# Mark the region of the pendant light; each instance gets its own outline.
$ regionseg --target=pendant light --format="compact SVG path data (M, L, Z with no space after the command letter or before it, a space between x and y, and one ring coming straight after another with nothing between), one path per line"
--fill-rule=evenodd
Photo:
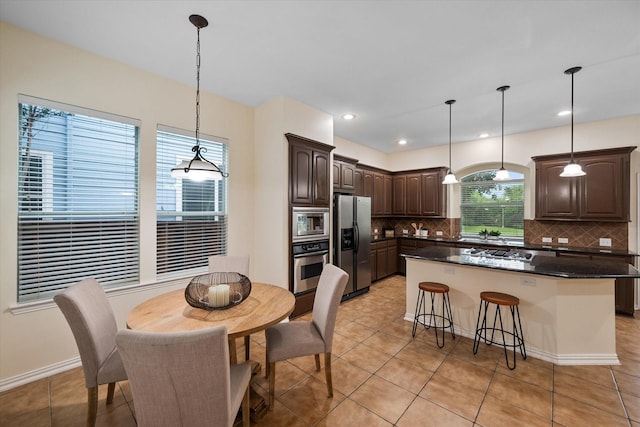
M574 126L574 74L581 70L583 68L578 66L570 68L564 71L565 74L571 74L571 156L570 161L565 167L563 171L560 175L562 177L575 177L587 175L582 169L581 166L574 161L574 146L573 142Z
M456 102L456 100L446 100L445 104L449 105L449 166L447 174L441 184L454 184L459 183L455 176L452 172L451 167L451 108L452 104Z
M504 167L504 91L508 90L511 87L506 85L498 88L496 90L502 92L502 137L501 148L502 152L501 159L501 167L498 171L493 179L495 181L508 181L511 179L508 171Z
M197 28L197 48L196 63L197 67L196 80L197 84L196 89L196 121L195 132L196 144L191 151L195 153L193 159L189 160L184 160L171 170L171 177L178 179L187 178L194 181L214 180L224 177L228 177L228 173L223 172L217 165L206 159L203 155L207 151L205 147L200 146L200 137L199 133L200 117L200 35L200 29L208 26L208 22L203 16L193 14L189 17L189 21Z

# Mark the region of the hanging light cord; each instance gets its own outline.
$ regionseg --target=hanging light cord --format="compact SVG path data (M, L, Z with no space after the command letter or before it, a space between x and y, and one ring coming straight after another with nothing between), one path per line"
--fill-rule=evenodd
M579 70L575 70L577 71L571 72L571 158L570 162L574 164L574 74Z
M199 146L200 139L199 137L200 115L200 62L201 58L200 51L200 26L197 26L197 41L196 64L197 68L196 77L196 123L195 128L196 142L196 146Z
M452 104L456 102L455 100L449 100L444 103L448 104L450 109L449 114L449 171L450 175L452 173L451 164L452 152L451 145L451 139L452 119Z
M504 169L504 92L506 88L502 89L501 87L502 97L502 130L501 128L502 133L501 144L501 169Z

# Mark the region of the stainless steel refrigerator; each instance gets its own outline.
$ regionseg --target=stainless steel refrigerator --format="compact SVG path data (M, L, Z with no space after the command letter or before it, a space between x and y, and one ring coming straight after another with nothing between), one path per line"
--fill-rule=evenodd
M371 243L371 198L367 197L344 195L335 195L334 202L334 245L335 251L334 264L341 268L349 274L349 281L345 288L344 295L357 295L367 291L371 283L370 247Z

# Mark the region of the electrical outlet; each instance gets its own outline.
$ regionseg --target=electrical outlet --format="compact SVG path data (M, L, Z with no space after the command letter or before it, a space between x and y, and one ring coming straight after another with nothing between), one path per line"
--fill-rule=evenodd
M447 274L451 275L455 275L455 268L450 266L445 266L444 269L444 273Z
M600 238L599 241L600 246L607 247L611 247L612 243L612 242L611 238Z
M443 234L443 232L441 231L436 231L436 236L442 236Z
M404 234L408 234L408 229L403 229L402 232Z
M569 239L567 238L559 237L558 239L558 243L564 244L568 244L569 243Z
M535 287L536 285L536 280L535 278L531 278L525 277L527 278L521 278L521 284L524 286L530 286Z
M553 241L554 240L550 237L542 237L542 242L545 243L552 243Z

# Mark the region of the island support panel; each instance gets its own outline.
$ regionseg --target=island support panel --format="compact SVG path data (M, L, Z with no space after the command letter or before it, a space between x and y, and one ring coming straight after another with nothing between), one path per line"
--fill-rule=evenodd
M561 365L608 365L619 364L615 347L615 330L614 279L569 279L540 275L517 273L502 270L407 258L406 291L406 311L405 320L413 322L419 282L424 281L439 282L450 286L450 297L456 333L473 339L475 331L481 291L495 291L510 294L520 299L520 313L527 352L531 356ZM506 329L511 330L510 318L503 315ZM494 315L491 310L489 320Z

